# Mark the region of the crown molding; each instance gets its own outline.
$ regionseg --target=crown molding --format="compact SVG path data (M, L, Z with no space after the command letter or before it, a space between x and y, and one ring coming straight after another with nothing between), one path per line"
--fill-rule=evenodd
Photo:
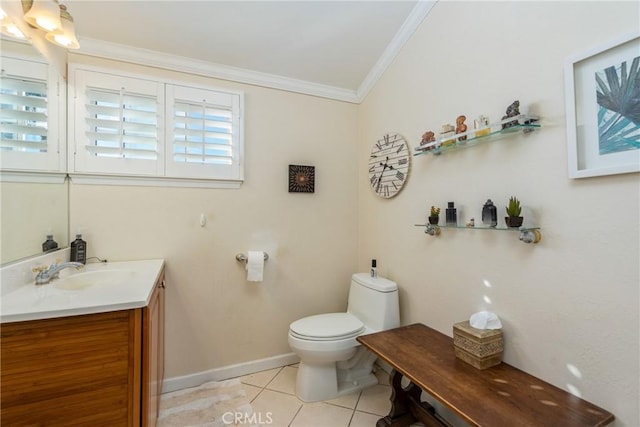
M419 0L381 56L360 85L356 93L357 103L363 102L365 98L381 77L403 47L429 13L438 0Z
M351 90L265 73L203 61L197 59L168 54L95 39L82 38L81 47L76 53L154 67L248 84L277 89L354 103L358 102L355 90Z
M428 14L437 0L419 0L379 59L368 74L357 90L353 90L270 74L176 55L88 38L81 38L81 48L75 53L159 68L270 88L326 98L358 104L362 102L381 77L405 44Z

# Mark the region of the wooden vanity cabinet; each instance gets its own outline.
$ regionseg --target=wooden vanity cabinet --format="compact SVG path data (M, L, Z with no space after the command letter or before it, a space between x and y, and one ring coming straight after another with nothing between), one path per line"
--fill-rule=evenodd
M155 284L151 300L147 307L101 313L2 324L0 330L0 418L2 425L21 426L57 425L61 426L98 425L129 426L155 426L163 374L164 273Z

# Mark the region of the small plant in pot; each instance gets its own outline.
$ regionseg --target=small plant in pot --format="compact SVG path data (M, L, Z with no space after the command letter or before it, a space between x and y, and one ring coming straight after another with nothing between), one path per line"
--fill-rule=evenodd
M431 206L430 212L430 216L428 217L429 223L433 225L437 225L439 221L439 218L440 208L434 207L436 206Z
M521 208L520 201L516 198L512 196L509 200L508 204L506 207L506 212L508 216L505 219L506 225L509 227L520 227L523 222L523 217L519 215L521 214Z

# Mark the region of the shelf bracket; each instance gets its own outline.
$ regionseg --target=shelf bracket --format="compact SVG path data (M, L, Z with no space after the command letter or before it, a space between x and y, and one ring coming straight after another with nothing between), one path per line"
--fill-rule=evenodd
M438 236L441 234L441 230L439 226L437 225L430 224L426 224L425 233L432 236Z
M519 240L525 243L537 243L541 240L542 236L540 231L536 229L532 230L521 230L520 233Z

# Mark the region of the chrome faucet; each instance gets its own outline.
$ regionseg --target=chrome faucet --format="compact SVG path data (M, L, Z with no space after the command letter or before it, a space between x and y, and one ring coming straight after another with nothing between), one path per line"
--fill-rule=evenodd
M45 266L35 267L34 266L33 271L38 273L35 279L35 284L40 285L49 283L53 278L57 277L58 273L63 269L72 267L78 269L83 268L84 264L77 262L66 262L59 264L53 264L49 267Z

